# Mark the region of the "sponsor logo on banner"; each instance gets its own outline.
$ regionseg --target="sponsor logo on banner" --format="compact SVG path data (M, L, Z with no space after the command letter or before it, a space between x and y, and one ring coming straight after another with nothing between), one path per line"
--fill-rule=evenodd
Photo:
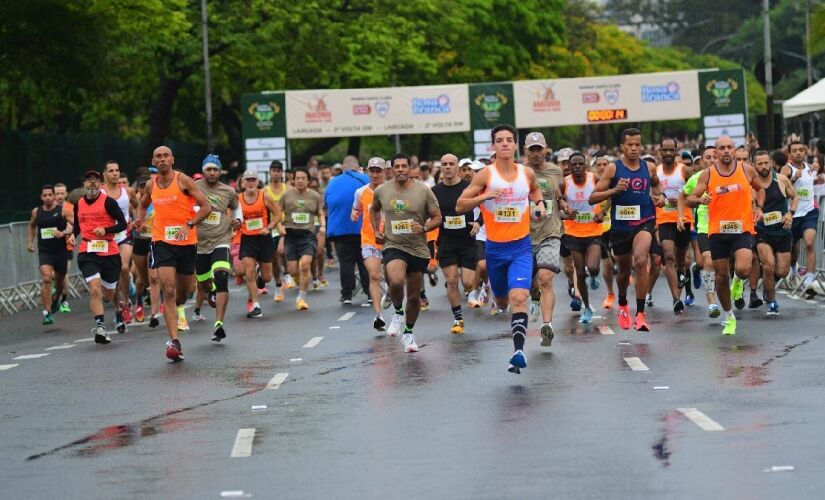
M737 91L739 86L737 81L731 78L722 81L714 80L709 80L704 89L714 97L715 105L720 108L728 107L731 104L732 100L731 96Z
M678 83L674 81L672 81L665 85L641 85L641 98L642 102L656 102L679 101L681 100L680 89Z
M382 117L386 116L389 110L390 104L388 101L379 101L374 104L377 114Z
M536 98L533 102L533 112L553 112L562 110L560 101L556 99L552 86L552 84L550 85L541 84L541 88L536 90Z
M353 110L353 114L356 115L369 115L371 112L371 108L369 104L354 104L352 108Z
M600 101L600 95L596 92L586 92L582 94L582 103L588 104L597 103Z
M425 114L443 114L451 112L450 101L449 96L443 94L435 98L412 98L412 113L416 115Z
M618 100L619 96L619 91L615 89L610 89L612 90L605 90L604 92L604 96L607 102L611 105L615 104Z
M479 94L474 101L475 105L483 110L485 120L492 122L497 122L501 114L500 109L508 104L507 96L500 92L493 94Z
M276 102L260 103L254 102L249 106L248 111L256 120L256 126L262 130L267 130L273 127L273 118L282 111L280 107Z
M324 96L315 96L306 102L307 110L305 113L305 123L328 123L332 122L332 113L328 111L327 106L324 100Z

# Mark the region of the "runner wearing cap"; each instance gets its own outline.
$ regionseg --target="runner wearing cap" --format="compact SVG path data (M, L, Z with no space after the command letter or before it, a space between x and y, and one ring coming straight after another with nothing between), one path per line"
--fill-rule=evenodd
M459 199L456 207L459 212L468 212L477 206L481 207L487 230L486 250L490 282L498 307L504 310L509 304L512 308L511 326L514 348L508 371L518 373L527 366L523 349L527 334L529 293L532 280L532 248L530 236L530 218L534 216L539 219L545 216L544 200L533 170L515 162L515 156L518 146L515 129L508 125L498 125L491 130L491 138L496 158L495 163L478 173ZM531 214L531 201L536 203L535 213Z
M115 324L118 332L123 334L126 330L126 324L132 322L132 317L129 305L129 292L131 281L131 263L133 251L133 241L131 231L128 226L131 220L131 209L137 207L137 199L132 189L121 185L119 165L116 161L110 160L104 164L104 190L107 195L116 201L127 223L127 229L115 235L115 240L117 244L121 258L121 266L119 284L116 294L118 299L118 313L115 319Z
M555 296L553 285L553 278L561 269L561 258L560 254L562 230L560 201L566 210L566 204L562 200L561 186L564 180L561 168L546 161L548 149L545 137L539 132L529 132L526 137L524 151L528 166L533 169L544 200L547 216L542 219L530 220L530 233L534 266L534 275L531 290L534 294L531 309L541 316L541 346L550 346L554 337L552 324ZM536 293L540 296L536 299Z
M233 228L240 229L243 216L235 190L220 181L221 162L217 155L210 154L206 156L202 163L203 179L198 180L195 184L209 200L209 205L199 210L210 210L209 215L198 224L198 236L196 266L196 276L201 292L208 295L210 305L216 308L216 316L212 341L220 342L226 335L223 323L229 299L228 286L229 273L231 269L229 256ZM271 237L266 233L266 239Z
M175 161L171 149L162 145L153 151L153 163L158 169L158 175L148 182L138 207L135 228L140 232L148 205L154 204L154 213L152 225L152 245L150 251L150 265L157 270L163 294L164 318L170 339L166 344L166 356L173 361L183 361L182 347L178 338L177 318L185 318L183 307L188 297L195 289L194 277L197 251L197 235L196 226L211 213L205 209L195 213L194 206L209 207L209 201L200 191L190 177L173 169Z
M272 280L272 262L273 258L272 239L272 229L280 219L280 210L277 203L260 188L257 172L248 169L242 176L244 191L237 196L243 219L240 229L241 236L239 256L243 263L248 293L252 304L251 310L247 314L247 318L259 318L263 316L259 301L259 287L258 279L259 275L265 287L268 282ZM270 218L270 213L275 216Z
M377 157L373 157L367 162L367 173L369 177L369 183L358 189L355 193L351 216L351 220L357 221L360 217L362 221L361 234L361 251L365 266L369 274L369 291L375 316L373 324L374 329L378 331L384 331L386 323L381 314L382 302L381 290L382 274L382 248L376 241L371 219L372 215L371 207L375 189L384 182L384 159Z
M114 296L121 267L119 250L114 235L126 229L127 224L123 213L115 200L109 197L100 189L104 176L98 171L88 171L84 176L84 196L74 205L74 217L75 223L70 242L78 246L78 266L89 288L89 301L90 309L95 321L95 326L92 330L95 342L101 344L108 344L112 339L105 333L104 308L103 302L110 302Z
M67 257L65 245L65 237L73 231L71 219L66 217L62 206L56 203L54 187L50 185L45 185L41 187L40 197L43 205L32 210L28 234L28 252L35 252L34 242L36 237L41 282L40 287L41 300L44 307L42 325L49 325L54 323L52 313L57 311L62 288L63 279L67 272ZM57 291L53 296L52 292L53 283Z

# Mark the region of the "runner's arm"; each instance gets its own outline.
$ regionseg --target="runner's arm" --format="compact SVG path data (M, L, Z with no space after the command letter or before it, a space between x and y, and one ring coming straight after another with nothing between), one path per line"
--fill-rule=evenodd
M281 213L281 209L279 203L275 201L273 197L269 193L264 192L264 202L266 207L273 215L273 216L269 223L268 228L271 229L275 227L280 221L282 216ZM241 219L243 218L241 212ZM240 204L237 206L240 207Z
M598 180L595 187L588 200L589 204L594 205L611 198L612 196L621 191L618 186L611 189L610 185L616 172L616 167L614 163L609 163L605 168Z
M107 213L116 221L115 225L103 228L106 234L114 234L123 231L127 228L127 223L124 215L116 201L112 197L107 197L104 202L104 207Z
M792 199L789 205L789 209L793 216L796 212L798 205L799 200L797 191L793 185L787 177L779 173L778 178L780 179L780 183L784 184L784 190L786 197Z
M380 226L381 214L382 210L382 206L378 194L378 189L374 194L373 200L370 205L370 209L371 215L370 221L373 231L375 235L381 235Z
M32 253L34 250L34 242L36 231L35 232L36 226L36 218L37 208L34 208L31 213L31 216L28 228L28 250Z
M139 201L138 197L135 192L131 187L126 188L129 199L130 205L133 209L138 207L138 203Z
M424 233L434 230L442 225L442 216L439 205L434 193L430 190L427 196L427 212L430 218L423 224L423 229Z
M656 166L649 162L647 162L649 173L651 180L651 196L655 204L660 207L664 206L666 200L661 185L661 183L658 177L657 170Z
M318 217L319 223L319 231L326 232L326 223L324 201L319 194L316 213L315 215Z
M456 213L466 213L479 206L486 200L494 198L498 195L498 190L492 190L484 192L489 178L489 166L474 176L469 186L461 194L456 203Z
M693 192L687 196L686 201L688 208L695 208L702 204L706 204L709 200L706 194L709 178L709 170L705 169L700 175Z
M135 227L139 230L142 226L143 220L145 217L147 208L151 203L151 194L154 181L150 179L146 183L137 207L135 221ZM77 217L77 204L75 204L75 221Z
M210 207L211 205L207 197L197 187L193 179L187 175L180 173L178 177L179 186L184 193L188 193L191 197L195 199L196 205L203 207ZM190 221L192 226L195 226L210 215L211 210L199 210L195 215L195 217Z
M78 219L78 208L80 199L79 201L78 199L78 203L75 203L73 209L73 220L77 221ZM73 235L74 235L76 239L80 234L80 226L79 222L73 226Z

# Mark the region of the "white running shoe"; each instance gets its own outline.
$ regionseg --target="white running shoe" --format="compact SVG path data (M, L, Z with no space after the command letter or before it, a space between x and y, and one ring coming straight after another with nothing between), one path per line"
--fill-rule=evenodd
M194 322L198 322L205 321L206 317L198 311L197 313L193 311L192 317L192 321Z
M538 322L540 313L540 307L538 302L531 300L529 308L529 314L530 320L528 321L534 322Z
M387 336L395 337L401 334L404 328L404 322L405 320L404 315L394 314L387 330Z
M418 352L419 348L415 341L414 334L410 333L404 333L402 339L402 344L403 342L405 352L408 353Z

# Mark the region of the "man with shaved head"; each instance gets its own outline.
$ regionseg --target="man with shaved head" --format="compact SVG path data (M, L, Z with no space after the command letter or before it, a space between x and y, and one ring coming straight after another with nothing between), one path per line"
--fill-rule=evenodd
M764 192L756 171L749 164L735 161L733 140L725 135L716 140L717 161L701 173L693 191L687 198L687 205L693 208L701 204L708 206L708 229L711 256L716 276L716 292L726 317L723 335L734 335L736 331L736 319L731 306L732 298L740 309L744 306L744 282L751 272L753 240L755 233L755 222L761 218ZM734 259L734 277L730 278L730 257Z
M466 293L473 289L473 281L476 265L476 253L475 236L480 226L474 221L472 212L459 214L456 210L456 202L463 191L470 185L459 176L458 158L452 154L445 154L441 159L441 182L432 188L441 209L442 221L437 243L439 264L442 269L447 286L447 294L454 318L450 333L463 334L464 324L461 307L462 295L458 286L460 269L461 282Z

